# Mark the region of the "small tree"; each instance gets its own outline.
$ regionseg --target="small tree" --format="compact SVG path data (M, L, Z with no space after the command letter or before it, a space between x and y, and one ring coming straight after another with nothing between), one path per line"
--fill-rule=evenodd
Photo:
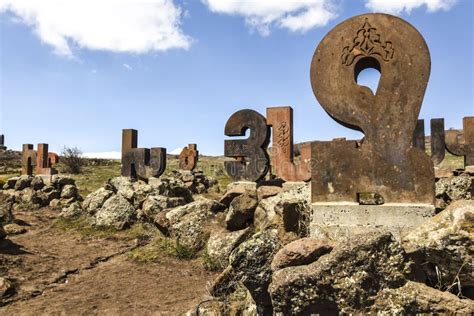
M62 151L60 161L60 163L64 166L65 172L72 174L80 174L84 165L84 160L82 157L82 151L76 147L69 147L65 146Z

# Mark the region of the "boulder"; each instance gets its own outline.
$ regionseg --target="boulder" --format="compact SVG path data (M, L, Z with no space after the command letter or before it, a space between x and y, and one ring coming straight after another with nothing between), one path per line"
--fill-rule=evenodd
M133 203L134 195L135 197L135 192L131 179L127 177L114 177L116 178L109 179L108 183L114 192L121 195L128 200L128 201Z
M302 238L288 244L277 253L274 258L271 265L272 270L274 271L293 266L307 265L318 260L322 256L331 252L333 248L328 242L310 238Z
M135 219L136 212L133 206L124 196L120 194L116 194L107 200L99 211L95 214L95 225L100 226L113 227L120 230L130 226Z
M439 179L436 183L436 191L437 205L442 209L446 208L448 205L454 201L461 200L469 200L474 199L474 177L467 174L461 174L463 175L447 178L443 178Z
M290 314L349 314L365 310L373 305L375 296L383 289L402 287L407 281L407 277L410 273L411 263L406 259L406 255L401 246L390 233L380 232L373 232L359 235L355 235L338 243L329 254L321 257L317 261L305 266L290 267L274 272L272 282L269 289L273 303L274 311L285 315Z
M36 191L41 190L45 185L43 180L42 177L37 176L33 178L31 182L31 188Z
M15 200L16 199L12 196L0 192L0 226L12 222L14 217L13 216L12 212Z
M254 213L258 203L256 196L251 194L246 193L237 197L231 202L226 218L226 226L228 230L235 231L240 230L244 228L250 224L253 220Z
M61 191L64 186L67 185L75 185L75 180L71 178L60 175L53 175L51 179L51 185L56 189L60 191Z
M19 179L19 177L14 177L7 179L7 180L5 184L4 183L3 189L6 190L15 189L16 183Z
M69 199L76 198L78 194L78 190L76 186L74 185L68 184L63 186L61 192L61 196L60 194L61 199Z
M15 188L13 188L17 191L20 191L30 187L33 177L29 176L19 176L15 184Z
M19 235L23 234L27 232L27 229L23 226L17 225L19 224L11 223L13 224L8 224L3 227L7 235Z
M83 213L83 210L81 204L78 202L74 202L69 205L69 206L62 209L60 216L64 218L68 218L68 219L80 217Z
M113 194L113 191L107 190L105 188L101 188L96 191L88 195L85 199L83 203L83 207L86 212L91 215L94 215L103 205Z
M305 199L297 198L291 198L279 201L275 208L275 212L281 220L285 232L292 232L301 237L309 236L311 216L312 209L310 204Z
M247 228L242 230L233 232L222 230L218 230L211 232L211 234L207 244L207 253L211 261L221 268L225 268L229 263L229 257L232 251L239 245L247 239L252 232L252 228Z
M257 194L258 200L262 200L276 195L282 192L283 191L282 187L278 186L259 186L257 190Z
M12 283L8 280L2 277L0 277L0 299L4 298L9 296L14 288Z
M460 300L457 296L431 288L423 284L410 281L400 288L392 289L389 288L381 290L378 294L373 305L370 310L370 314L395 315L472 315L474 312L474 302L471 300Z
M277 230L268 230L261 233L256 234L236 248L232 253L230 257L230 263L232 278L234 281L241 282L250 292L257 306L257 310L259 314L272 314L272 306L270 296L268 292L268 287L271 281L272 277L271 263L274 256L281 247Z
M168 198L164 196L157 195L155 196L148 196L143 202L141 210L138 211L138 217L140 220L149 221L156 217L156 215L168 207Z
M473 244L474 236L474 201L458 201L450 205L447 209L430 219L407 235L403 240L403 245L405 249L410 256L416 262L418 267L423 273L429 285L442 286L443 290L451 287L459 281L462 286L467 287L474 287L474 273L472 263L474 260L474 248Z
M0 223L0 241L4 239L6 239L4 238L8 235L7 234L4 229L2 225Z
M237 197L245 193L256 196L257 192L257 186L255 182L233 182L228 185L226 191L222 197L219 201L221 203L229 207L231 202Z
M176 238L177 241L193 253L195 253L202 249L206 244L213 226L218 226L214 221L216 212L221 211L226 207L215 201L206 199L202 199L186 205L174 209L166 213L166 217L169 222L169 230L172 237Z

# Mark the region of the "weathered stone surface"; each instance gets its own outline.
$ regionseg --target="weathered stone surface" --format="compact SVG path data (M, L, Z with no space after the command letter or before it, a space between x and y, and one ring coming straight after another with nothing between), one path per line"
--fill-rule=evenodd
M31 182L31 188L36 191L39 190L41 190L45 185L43 179L40 177L34 177Z
M139 178L143 180L146 180L151 177L160 177L166 168L166 149L161 147L148 149L149 148L137 148L138 140L138 131L131 129L124 129L122 132L122 168L121 175L125 177L134 178Z
M318 260L322 256L331 252L334 247L327 242L311 238L303 238L292 242L282 248L274 257L271 266L272 270L274 271L293 266L307 265Z
M270 135L265 117L253 110L245 109L237 112L232 115L227 122L225 128L225 135L230 137L237 136L245 136L246 130L250 130L250 138L241 140L225 140L224 149L224 156L237 159L234 161L225 161L225 167L228 175L235 181L239 181L243 180L250 181L257 181L265 177L269 170L269 159L267 151Z
M33 177L29 176L22 176L18 178L15 184L15 190L20 191L30 187Z
M18 181L19 177L14 177L7 179L7 180L4 186L3 187L4 190L14 189L17 181Z
M2 277L0 277L0 299L8 296L10 291L14 290L13 289L13 284L8 280Z
M13 221L13 216L12 212L14 204L15 199L14 197L1 192L0 193L0 227L2 224L4 225L9 223Z
M239 281L248 289L257 305L257 311L261 314L272 314L272 306L270 296L268 292L268 287L272 278L272 271L270 266L274 256L281 247L277 230L268 230L261 233L256 234L251 238L239 246L232 254L230 258L230 265L232 270L233 280Z
M129 177L125 177L121 176L123 177L116 177L109 180L108 183L111 187L114 192L121 195L127 199L128 201L133 202L133 201L135 194L134 188L132 182Z
M229 257L232 251L239 245L247 239L252 232L252 228L247 228L242 230L233 232L229 232L224 230L218 230L211 232L211 234L207 244L207 253L211 261L215 263L218 266L222 268L226 267L229 263Z
M231 202L237 197L245 193L251 194L252 195L256 195L257 191L257 186L255 182L233 182L228 185L226 191L219 201L221 203L229 207Z
M463 174L463 175L446 178L440 178L436 183L436 192L437 204L438 208L444 209L450 204L455 201L460 200L469 200L474 199L474 177L467 174Z
M250 224L253 220L253 216L256 208L258 204L257 197L254 195L244 194L237 197L231 202L226 218L226 226L228 230L233 231L240 230L244 228Z
M125 197L120 194L116 194L105 202L101 209L96 213L95 218L95 224L98 226L107 226L114 227L118 229L123 229L130 225L134 220L135 210L133 206Z
M349 19L336 26L325 36L318 46L313 57L311 68L311 81L314 93L319 103L332 118L346 127L364 132L363 142L350 141L312 142L312 202L357 202L357 194L361 192L372 192L380 194L387 203L424 203L434 205L434 169L432 160L421 150L412 146L413 136L430 73L430 56L428 48L423 38L415 28L400 18L384 14L364 14ZM382 72L377 92L372 92L369 88L357 84L357 78L361 71L368 68L375 68Z
M272 162L272 167L277 176L286 181L309 181L311 178L311 146L309 143L301 146L300 150L301 152L299 164L295 164L294 159L293 126L293 109L288 106L286 107L275 107L267 108L267 124L272 126L272 146L271 150Z
M2 225L0 223L0 241L4 239L6 239L4 238L8 235L7 234L4 229Z
M171 236L177 239L179 243L187 248L191 251L196 252L202 249L206 244L210 235L211 227L218 224L214 222L215 214L223 210L226 207L215 201L206 199L202 199L191 203L181 207L176 208L166 213L166 217L170 223L169 228Z
M381 205L385 202L383 197L377 193L373 193L363 192L358 194L358 201L360 205Z
M461 300L456 296L446 292L442 292L420 283L408 282L402 287L394 289L384 289L379 292L373 305L370 310L371 313L376 314L409 315L468 315L474 313L474 304L472 300Z
M474 273L472 263L474 260L474 248L473 244L474 236L474 201L458 201L449 206L448 208L409 233L404 239L403 245L409 255L413 258L425 275L429 284L439 286L445 289L450 287L459 280L461 285L465 287L474 287Z
M88 195L84 200L83 204L83 208L88 214L93 215L94 215L113 194L113 192L104 188L99 188L98 190Z
M82 215L83 214L83 210L81 204L78 202L73 202L67 207L63 208L61 213L60 216L64 218L76 218Z
M282 192L283 191L282 187L276 186L259 186L257 190L257 194L258 200L262 200L276 195Z
M51 185L55 188L59 190L63 190L61 189L66 185L75 185L75 180L72 178L59 175L53 175L51 179Z
M372 233L356 235L336 245L331 252L310 265L286 268L275 272L269 289L275 312L286 314L304 315L312 313L326 314L351 313L367 309L374 304L374 296L384 288L397 288L403 286L410 271L410 264L405 257L404 251L391 234L385 233Z
M78 194L78 190L76 186L75 185L67 184L69 185L64 185L64 187L62 188L60 197L63 199L67 199L76 198Z
M8 234L6 235L18 235L23 234L27 232L27 229L23 226L17 225L19 224L11 223L13 224L8 224L3 227L5 232Z

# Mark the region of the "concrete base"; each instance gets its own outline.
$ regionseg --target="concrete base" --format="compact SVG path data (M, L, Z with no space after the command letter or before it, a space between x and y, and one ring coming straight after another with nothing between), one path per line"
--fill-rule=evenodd
M435 215L435 207L432 205L422 204L414 205L406 204L362 205L346 203L312 203L313 213L310 228L311 237L335 239L373 230L388 230L399 240L412 229L418 226L431 217Z
M283 182L282 188L284 192L290 191L298 188L306 186L308 184L305 182L285 182L284 184Z

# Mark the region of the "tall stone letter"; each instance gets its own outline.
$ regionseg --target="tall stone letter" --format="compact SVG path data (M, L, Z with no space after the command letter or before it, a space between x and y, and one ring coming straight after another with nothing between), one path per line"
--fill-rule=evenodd
M312 202L360 202L361 192L382 196L386 203L413 203L434 204L434 166L430 158L422 150L413 147L413 136L430 73L430 57L428 48L423 38L415 28L400 18L384 14L366 14L349 19L338 25L327 34L315 51L311 66L311 80L314 93L320 104L331 117L344 126L363 132L365 136L360 145L355 142L314 142L312 146L312 158L315 166L312 170ZM381 73L380 81L375 94L367 87L358 85L357 79L360 72L368 68L374 68Z
M286 181L309 181L311 178L311 169L310 165L311 155L311 144L308 144L301 147L301 161L297 166L292 159L294 159L293 128L293 109L288 106L286 107L275 107L267 108L267 124L272 126L272 146L271 150L272 164L276 175Z
M199 152L197 149L197 145L195 144L189 144L186 148L185 146L179 156L179 167L181 170L185 170L192 171L194 170L197 164L199 156Z
M458 156L464 156L464 164L465 168L469 167L474 169L474 117L465 117L463 120L463 134L455 130L450 130L446 131L446 149L452 154Z
M37 161L36 153L34 150L34 146L31 144L23 144L22 157L22 175L27 175L32 176L33 174L33 167L36 166L36 159Z
M124 129L122 133L122 176L135 178L139 178L143 180L147 180L151 177L160 177L165 170L166 166L166 148L137 148L138 133L137 130L131 129Z
M225 135L230 137L235 136L245 136L246 131L250 129L250 135L248 139L240 140L225 140L225 157L234 157L237 161L225 161L225 167L228 174L234 181L244 180L249 181L257 181L265 177L269 169L269 158L267 153L267 149L269 142L270 134L265 117L253 110L246 109L234 113L229 119L225 127Z

